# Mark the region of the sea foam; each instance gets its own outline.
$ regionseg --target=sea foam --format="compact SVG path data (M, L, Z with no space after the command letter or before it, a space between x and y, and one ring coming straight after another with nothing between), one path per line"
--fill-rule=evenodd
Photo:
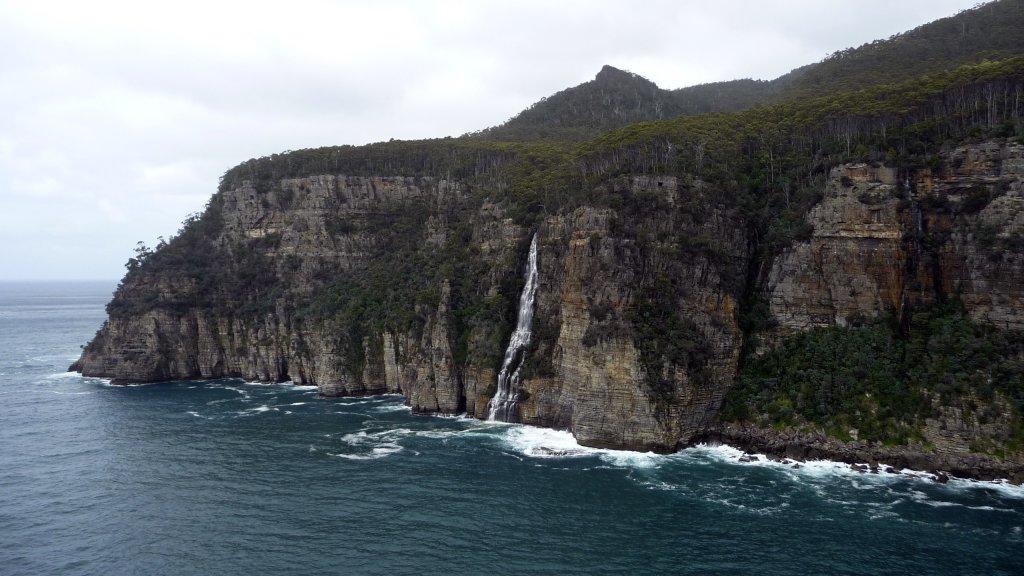
M641 468L653 468L670 459L674 455L665 455L647 452L594 448L581 446L571 432L524 425L510 425L504 435L505 442L514 450L528 457L541 458L554 458L597 457L606 463L615 466Z
M807 479L837 477L853 478L871 483L857 486L865 489L869 489L880 483L886 483L896 480L909 480L934 484L936 475L930 472L908 469L885 472L887 466L883 463L879 465L877 472L864 472L853 468L850 464L829 460L783 461L770 458L762 454L749 454L731 446L720 444L701 444L682 450L682 454L734 465L772 468L785 472L790 475ZM1012 484L1004 480L982 481L954 477L950 477L947 483L941 486L947 491L962 490L989 489L1008 497L1017 498L1024 498L1024 486ZM749 460L740 460L744 456L748 456Z

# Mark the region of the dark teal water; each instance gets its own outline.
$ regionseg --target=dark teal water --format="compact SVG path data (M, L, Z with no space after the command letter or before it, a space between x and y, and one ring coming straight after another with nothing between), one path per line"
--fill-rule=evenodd
M341 574L1014 574L1024 574L1024 489L958 481L946 486L899 476L860 475L826 463L795 470L776 464L740 464L727 448L698 448L670 456L579 449L565 433L452 418L415 417L402 408L400 398L319 399L314 391L283 385L250 385L240 381L184 382L122 388L64 372L80 347L101 324L110 284L0 284L0 574L164 574L168 575ZM552 450L568 451L569 457L544 457Z

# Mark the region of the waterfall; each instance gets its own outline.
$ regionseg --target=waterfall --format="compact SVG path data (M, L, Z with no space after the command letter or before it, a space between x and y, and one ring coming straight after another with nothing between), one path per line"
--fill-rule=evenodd
M529 253L524 287L520 296L516 327L510 339L497 380L497 390L490 403L489 420L507 421L513 415L519 396L515 390L519 385L521 371L532 334L531 330L535 296L538 282L537 259L537 233L532 238Z

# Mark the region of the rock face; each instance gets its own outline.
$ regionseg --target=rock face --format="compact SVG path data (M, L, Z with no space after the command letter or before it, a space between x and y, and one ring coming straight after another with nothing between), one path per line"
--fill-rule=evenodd
M773 261L767 284L768 299L777 327L769 341L810 328L845 324L886 314L899 318L907 305L928 302L940 295L959 295L973 319L1003 328L1020 329L1024 324L1024 257L1017 244L1024 235L1024 146L990 141L957 148L945 155L942 171L918 170L899 181L893 168L860 164L839 166L832 170L821 201L807 216L814 229L810 239L793 245Z
M952 206L954 216L949 223L936 215L928 220L939 238L944 241L939 249L937 279L939 290L958 291L974 319L1002 328L1024 329L1024 229L1024 146L987 142L980 145L958 148L950 155L947 170L937 175L924 173L919 176L917 185L918 193L946 199Z
M416 354L421 347L406 335L377 335L362 342L364 370L354 375L346 366L352 363L352 351L343 349L328 325L304 321L287 299L278 299L269 313L256 317L189 306L159 306L162 301L187 302L197 291L195 286L156 270L122 286L127 298L139 294L155 294L155 305L140 314L113 314L76 365L85 374L102 375L126 382L233 376L266 381L285 381L318 385L325 395L353 395L396 392L422 370L442 370ZM395 178L350 178L330 176L283 180L279 188L260 193L249 184L224 192L219 199L224 228L214 244L223 251L250 250L269 261L277 282L288 282L292 299L313 292L332 276L365 268L368 255L382 239L354 228L355 224L424 204L435 205L458 199L459 187L449 182ZM429 332L423 336L427 350L432 350ZM423 400L437 408L439 400ZM387 350L392 358L385 359L383 351ZM275 243L261 242L272 237Z
M510 323L458 328L452 288L447 278L437 286L438 298L431 308L415 304L423 323L414 330L367 332L357 343L338 335L346 329L304 313L294 303L347 274L365 274L374 256L394 241L387 229L412 212L420 225L407 234L421 246L442 245L456 233L453 212L470 218L474 264L481 273L480 289L488 296L516 300L524 250L532 231L514 224L501 207L487 202L470 206L461 183L426 179L321 176L281 181L280 186L264 192L247 183L220 196L223 225L214 245L237 260L243 251L257 251L274 284L286 284L287 291L259 316L239 314L238 305L219 310L187 304L198 296L196 285L159 269L129 277L119 292L120 300L150 299L144 310L125 313L113 308L109 319L74 366L85 374L130 381L228 377L313 384L326 396L402 392L415 412L467 413L484 418L496 385L497 366ZM746 260L742 223L724 207L708 207L701 222L686 208L709 201L705 191L682 187L675 179L639 176L608 181L606 193L648 198L650 210L620 215L607 208L585 207L541 219L539 226L539 290L529 365L521 386L520 421L572 429L585 444L671 450L709 424L736 370L742 337L735 320ZM641 298L655 288L642 276L653 269L672 287L670 308L688 321L710 363L699 373L650 351L646 365L633 328ZM679 243L696 235L736 250L712 257L698 247L679 257ZM458 337L468 340L465 356L457 358Z
M996 140L952 150L944 156L943 170L902 173L883 165L849 164L832 169L820 201L806 217L814 232L766 262L753 262L748 222L715 191L698 180L644 175L618 176L605 181L593 194L629 199L627 210L596 203L539 217L536 230L517 225L506 205L485 199L467 183L442 179L329 175L285 179L265 190L248 182L213 197L222 222L209 244L246 290L261 297L243 303L205 297L211 290L150 263L127 277L110 309L110 317L73 367L87 375L134 381L228 377L313 384L328 396L401 392L416 412L465 413L483 418L495 389L500 357L513 324L527 246L534 230L539 237L539 282L532 340L521 386L517 417L523 423L570 429L584 445L670 451L717 430L715 415L738 370L745 338L739 323L740 301L752 290L763 289L775 320L767 344L799 331L901 313L907 306L958 292L973 319L1004 328L1024 328L1024 147ZM417 322L372 326L356 334L334 316L317 314L325 288L373 273L402 282L406 271L374 268L383 255L409 245L425 255L458 241L469 247L463 262L475 280L471 291L445 275L421 290L430 296L393 304ZM490 316L467 316L469 293L495 312ZM761 278L749 270L768 270Z
M571 429L580 441L588 445L661 450L670 450L709 425L736 372L742 338L735 315L747 259L743 227L736 214L711 202L712 195L695 187L684 187L674 178L633 177L610 183L614 194L651 195L659 208L630 217L605 209L582 208L563 216L546 220L540 230L540 284L535 322L540 325L539 354L552 358L547 374L538 374L523 383L527 395L520 412L523 422ZM654 297L687 321L709 364L702 367L674 364L637 338L645 309L644 300ZM697 248L686 253L679 246L696 237L711 239L712 244L731 247L732 252L716 255ZM663 239L654 243L642 244L618 229L641 229ZM688 214L685 204L712 204L700 215ZM652 277L665 279L660 285L651 285Z
M855 317L872 317L887 311L897 311L902 303L904 262L903 231L900 206L901 196L893 169L859 164L838 167L832 170L826 186L824 198L807 216L814 229L810 240L795 244L774 262L768 279L769 303L782 335L821 326L846 325Z

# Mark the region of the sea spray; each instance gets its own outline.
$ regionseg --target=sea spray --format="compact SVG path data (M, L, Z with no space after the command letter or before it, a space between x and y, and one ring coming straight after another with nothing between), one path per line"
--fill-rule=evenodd
M509 421L514 414L519 395L517 390L527 349L530 343L534 303L538 283L537 260L537 235L535 232L531 240L524 286L520 298L516 327L510 339L497 380L497 390L490 403L489 420Z

